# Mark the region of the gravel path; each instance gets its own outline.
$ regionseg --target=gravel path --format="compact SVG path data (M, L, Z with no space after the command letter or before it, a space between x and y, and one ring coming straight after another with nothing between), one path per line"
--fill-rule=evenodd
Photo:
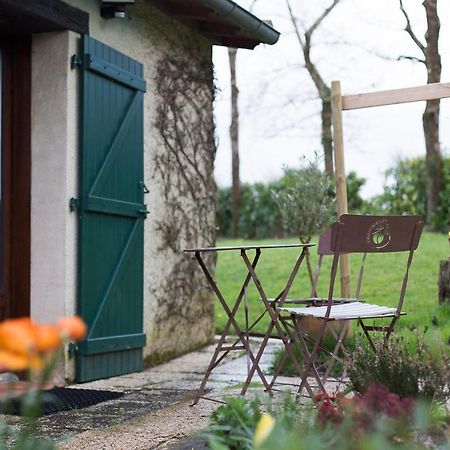
M189 406L192 398L212 355L214 346L209 346L200 351L188 354L167 363L142 372L73 386L75 388L116 390L126 393L122 398L79 410L47 416L41 419L41 433L58 441L58 449L85 449L100 450L105 449L132 450L177 448L176 443L189 436L194 437L184 441L183 449L191 448L198 449L195 435L207 426L210 414L219 404L210 401L202 400L194 407ZM215 369L208 384L209 396L219 399L228 396L238 395L241 384L245 379L247 368L247 358L236 351L237 358L227 359ZM269 344L262 361L263 370L267 369L272 359L273 353L280 344L276 341ZM256 382L256 387L250 390L249 395L264 395Z

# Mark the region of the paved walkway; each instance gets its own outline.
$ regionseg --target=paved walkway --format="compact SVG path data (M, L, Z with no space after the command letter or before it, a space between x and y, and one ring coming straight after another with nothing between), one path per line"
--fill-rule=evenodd
M143 372L83 384L73 387L122 391L126 394L119 399L106 402L84 409L49 415L41 419L41 433L58 441L60 449L116 449L120 450L145 449L169 449L181 439L194 434L207 426L209 417L218 404L210 401L203 400L195 407L189 406L192 397L200 383L215 346L209 346L200 351L188 354L170 362L147 370ZM226 396L238 395L242 382L246 379L247 359L245 355L234 352L238 356L233 359L227 358L215 369L208 384L209 396L220 399ZM276 341L269 344L262 360L262 368L266 371L272 360L273 353L280 344ZM250 395L257 393L265 395L257 383L252 389Z

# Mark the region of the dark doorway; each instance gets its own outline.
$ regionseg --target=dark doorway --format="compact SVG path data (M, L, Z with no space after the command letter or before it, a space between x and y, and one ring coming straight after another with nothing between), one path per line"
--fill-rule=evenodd
M0 320L11 317L30 316L30 241L31 151L31 38L19 36L9 37L0 35L0 96L1 106L0 135L1 139L0 180Z

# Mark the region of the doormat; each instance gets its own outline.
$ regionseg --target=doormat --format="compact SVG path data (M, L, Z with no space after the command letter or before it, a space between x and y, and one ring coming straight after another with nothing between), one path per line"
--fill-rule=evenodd
M106 391L86 389L78 389L56 387L42 392L42 415L46 415L53 414L58 412L84 408L90 406L103 402L119 398L123 396L124 392L112 391ZM8 405L2 407L2 412L6 414L15 415L21 415L21 407L23 396L11 400Z

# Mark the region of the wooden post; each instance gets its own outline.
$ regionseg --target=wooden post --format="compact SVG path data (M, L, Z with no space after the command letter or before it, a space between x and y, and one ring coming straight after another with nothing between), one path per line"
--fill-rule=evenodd
M446 302L450 302L450 257L445 261L440 261L440 269L438 282L439 294L439 302L442 303ZM448 241L450 245L450 231L448 234Z
M332 81L331 85L332 107L333 142L335 165L336 189L336 196L338 217L343 214L348 213L346 177L345 173L344 152L343 132L342 111L342 101L341 90L339 81ZM341 281L341 295L344 297L350 297L350 262L349 255L342 255L340 259Z

